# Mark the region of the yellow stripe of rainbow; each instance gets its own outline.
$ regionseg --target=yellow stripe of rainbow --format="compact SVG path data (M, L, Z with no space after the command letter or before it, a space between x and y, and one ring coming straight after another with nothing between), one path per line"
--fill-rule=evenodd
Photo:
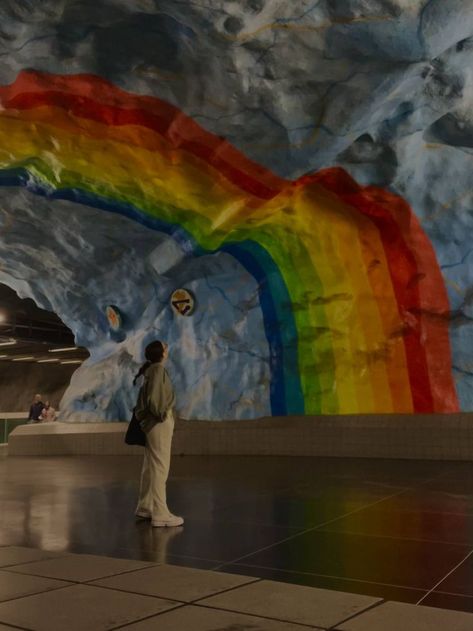
M30 71L21 73L12 85L0 88L0 166L3 184L22 184L33 175L36 192L70 199L127 214L153 227L186 236L195 254L222 249L232 254L258 279L267 339L271 350L271 401L273 414L366 413L457 411L458 405L452 378L448 329L445 319L424 317L426 307L438 315L448 311L448 300L433 249L408 206L400 198L380 189L358 187L341 169L331 169L295 182L283 180L247 159L224 140L211 135L177 109L155 98L132 95L92 75L59 76Z

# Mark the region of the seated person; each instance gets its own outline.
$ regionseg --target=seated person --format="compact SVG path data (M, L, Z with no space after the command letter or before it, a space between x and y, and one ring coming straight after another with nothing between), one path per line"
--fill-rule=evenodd
M41 399L42 399L41 394L36 394L31 405L28 420L29 423L35 423L40 422L40 418L44 405Z
M40 421L45 422L53 422L57 419L56 410L51 406L49 401L46 401L46 402L40 416Z

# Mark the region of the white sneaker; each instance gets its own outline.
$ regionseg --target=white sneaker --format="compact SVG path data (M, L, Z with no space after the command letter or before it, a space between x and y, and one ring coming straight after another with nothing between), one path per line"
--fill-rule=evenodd
M135 514L135 516L139 519L151 519L151 517L152 517L150 512L145 510L137 510Z
M162 519L153 519L151 523L152 527L176 527L184 525L184 518L170 514L169 516Z

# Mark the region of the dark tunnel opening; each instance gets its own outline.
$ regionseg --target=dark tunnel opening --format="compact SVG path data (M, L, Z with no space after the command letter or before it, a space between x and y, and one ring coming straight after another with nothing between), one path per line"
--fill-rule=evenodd
M89 355L87 349L76 346L73 333L56 314L39 308L32 299L21 299L14 290L0 283L0 413L21 413L27 411L35 394L41 394L44 400L49 400L52 406L58 409L62 396L69 385L73 374Z

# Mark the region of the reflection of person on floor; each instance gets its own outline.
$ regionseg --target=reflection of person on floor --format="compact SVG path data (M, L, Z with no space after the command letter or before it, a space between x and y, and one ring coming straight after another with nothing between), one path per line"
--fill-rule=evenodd
M41 394L36 394L33 400L33 402L30 408L28 419L28 423L36 423L40 422L40 418L44 405L41 399L42 399Z
M150 519L153 527L181 526L185 520L172 514L167 507L166 492L166 483L169 471L171 455L171 446L174 427L174 412L175 396L172 384L164 365L168 355L168 345L162 342L156 341L148 345L145 350L146 363L142 366L134 381L135 384L140 376L144 376L134 413L147 437L141 479L139 499L135 515L140 518Z
M40 421L45 422L53 422L55 421L57 416L56 413L56 409L51 406L49 401L46 401L43 409L40 416Z
M139 539L141 554L141 558L157 563L162 564L171 562L169 557L172 551L171 543L174 538L184 533L184 527L162 528L158 529L154 528L147 528L143 521L137 529L137 534Z

